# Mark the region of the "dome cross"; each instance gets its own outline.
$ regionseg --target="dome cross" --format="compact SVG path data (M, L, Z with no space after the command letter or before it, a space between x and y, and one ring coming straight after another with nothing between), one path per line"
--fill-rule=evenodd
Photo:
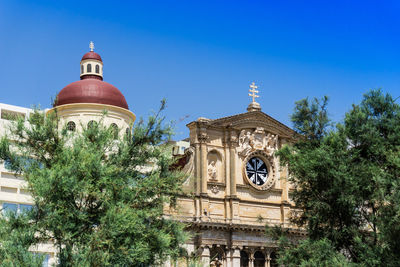
M93 52L94 48L95 48L94 45L93 41L90 41L89 47L91 52Z

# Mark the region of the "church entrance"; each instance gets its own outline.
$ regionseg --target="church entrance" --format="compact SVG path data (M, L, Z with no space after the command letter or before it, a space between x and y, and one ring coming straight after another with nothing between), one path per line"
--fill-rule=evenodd
M240 267L249 267L249 258L248 253L244 251L240 251Z
M223 264L225 260L225 255L224 250L220 247L213 247L210 252L210 267L223 267Z
M258 251L254 253L254 267L264 267L265 265L265 257L263 253L259 251Z

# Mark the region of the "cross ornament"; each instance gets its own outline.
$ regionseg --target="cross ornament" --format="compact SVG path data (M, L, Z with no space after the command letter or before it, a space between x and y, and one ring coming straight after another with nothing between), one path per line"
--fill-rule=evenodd
M89 47L91 52L93 52L94 48L95 48L94 45L93 41L90 41Z
M255 90L259 87L255 85L255 82L251 82L253 83L249 86L252 89L249 89L249 93L250 91L249 96L253 97L252 98L252 102L255 102L255 98L258 98L259 96L255 94L259 92L258 90Z

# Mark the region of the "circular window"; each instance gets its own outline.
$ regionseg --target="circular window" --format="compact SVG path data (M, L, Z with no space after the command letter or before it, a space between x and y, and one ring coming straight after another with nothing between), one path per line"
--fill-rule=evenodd
M254 185L261 186L265 184L268 178L268 169L266 163L259 157L252 157L247 161L246 166L246 172L247 176L249 179Z

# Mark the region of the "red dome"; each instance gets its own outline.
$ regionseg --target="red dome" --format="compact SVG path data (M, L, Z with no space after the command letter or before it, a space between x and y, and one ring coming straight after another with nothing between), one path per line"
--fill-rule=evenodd
M99 79L87 78L72 83L63 88L58 94L56 104L53 106L58 106L67 104L84 103L92 103L112 105L126 109L129 109L125 98L121 92L117 88L110 84Z
M85 54L83 56L81 60L82 61L88 59L92 59L97 60L102 62L101 56L95 52L91 51L89 52L88 52Z

